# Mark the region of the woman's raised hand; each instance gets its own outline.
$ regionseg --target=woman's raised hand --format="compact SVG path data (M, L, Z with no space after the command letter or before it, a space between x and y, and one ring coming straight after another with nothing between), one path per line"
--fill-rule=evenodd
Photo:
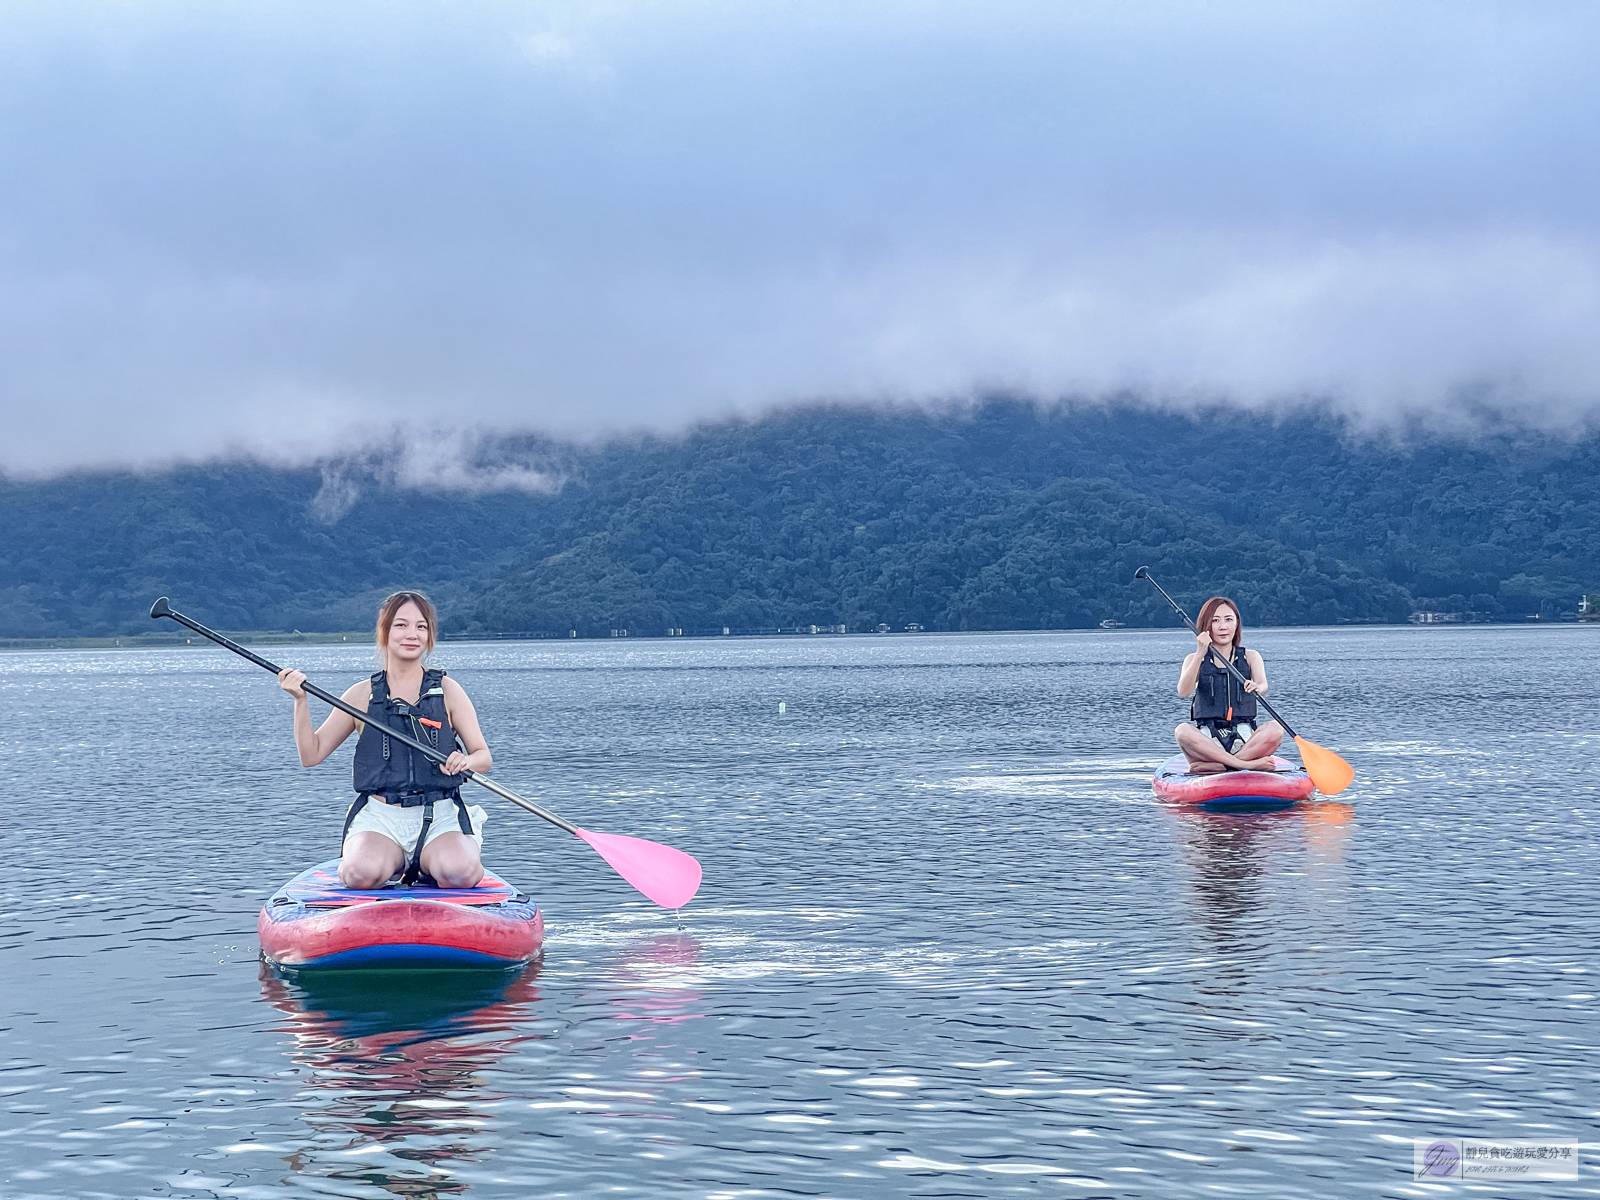
M1212 640L1209 632L1199 632L1196 634L1197 652L1203 659L1206 656L1212 645Z
M303 671L293 668L285 668L278 673L279 686L298 701L306 698L306 694L302 688L307 678Z

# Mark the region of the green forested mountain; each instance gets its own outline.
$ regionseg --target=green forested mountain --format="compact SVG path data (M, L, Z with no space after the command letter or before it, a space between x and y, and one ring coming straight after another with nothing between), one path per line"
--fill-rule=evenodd
M807 624L984 629L1088 626L1110 616L1134 624L1170 624L1166 607L1130 578L1143 562L1187 598L1233 593L1255 625L1404 619L1414 608L1555 616L1600 587L1600 437L1566 442L1523 433L1398 441L1363 437L1331 418L1301 415L1276 422L1222 410L1181 417L1133 408L1041 407L1001 401L949 412L818 407L701 426L681 436L620 439L592 446L512 437L479 448L482 478L526 478L530 469L560 483L549 491L468 491L397 483L394 463L379 454L290 469L220 461L151 473L95 472L38 481L0 480L0 636L58 636L142 632L155 594L221 627L323 630L366 626L378 596L400 585L434 590L449 630L659 634L665 630L754 629Z

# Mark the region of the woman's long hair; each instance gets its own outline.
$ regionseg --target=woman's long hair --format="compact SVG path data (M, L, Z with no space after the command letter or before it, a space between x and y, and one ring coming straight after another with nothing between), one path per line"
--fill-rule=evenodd
M384 600L378 612L375 642L380 666L387 670L387 650L391 625L400 607L409 602L417 606L427 624L427 643L423 658L434 649L437 633L437 616L435 607L425 595L416 591L403 590L392 594Z
M1196 625L1197 632L1209 632L1210 624L1218 608L1225 605L1232 609L1236 617L1236 630L1230 650L1230 655L1243 647L1243 624L1238 605L1228 597L1214 596L1206 601L1201 608Z

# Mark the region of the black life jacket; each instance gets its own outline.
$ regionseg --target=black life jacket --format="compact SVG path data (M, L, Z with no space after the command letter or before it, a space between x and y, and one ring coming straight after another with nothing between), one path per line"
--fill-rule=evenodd
M449 722L442 683L445 672L436 668L424 671L418 702L414 705L390 696L385 670L371 675L371 696L367 709L368 718L355 749L353 787L363 796L371 794L406 807L431 803L446 797L459 798L460 775L445 775L438 765L410 747L388 736L386 730L398 730L447 754L461 745Z
M1226 722L1254 721L1257 715L1257 702L1254 694L1245 691L1241 682L1217 662L1217 651L1208 651L1201 663L1195 692L1191 707L1191 719L1200 722ZM1237 646L1234 651L1233 661L1241 675L1248 679L1253 677L1245 649Z

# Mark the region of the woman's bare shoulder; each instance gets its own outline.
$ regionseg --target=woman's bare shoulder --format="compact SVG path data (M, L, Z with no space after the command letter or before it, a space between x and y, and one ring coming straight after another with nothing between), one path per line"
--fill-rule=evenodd
M342 698L346 703L365 711L371 700L371 679L362 679L353 684L343 693Z

